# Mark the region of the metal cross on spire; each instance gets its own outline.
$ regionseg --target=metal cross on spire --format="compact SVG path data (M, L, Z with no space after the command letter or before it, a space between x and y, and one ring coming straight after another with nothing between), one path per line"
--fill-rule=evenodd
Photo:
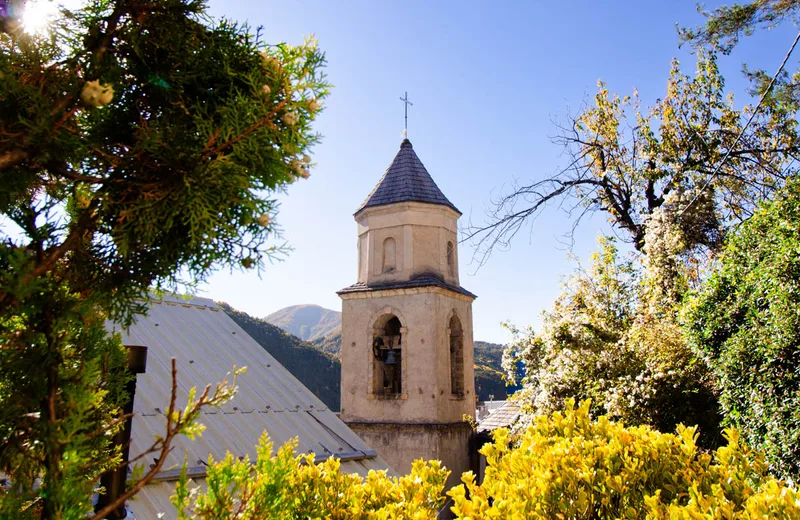
M404 134L407 139L407 131L408 111L408 107L409 105L413 106L413 104L408 98L408 94L406 90L404 97L400 97L400 100L404 103L405 115L405 123Z

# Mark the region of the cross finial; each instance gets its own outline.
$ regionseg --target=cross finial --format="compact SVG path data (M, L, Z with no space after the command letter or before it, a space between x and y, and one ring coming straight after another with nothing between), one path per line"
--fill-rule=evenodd
M407 129L408 111L408 107L409 105L413 106L413 104L408 98L408 94L406 90L404 97L400 97L400 100L404 103L405 115L405 121L404 134L407 139Z

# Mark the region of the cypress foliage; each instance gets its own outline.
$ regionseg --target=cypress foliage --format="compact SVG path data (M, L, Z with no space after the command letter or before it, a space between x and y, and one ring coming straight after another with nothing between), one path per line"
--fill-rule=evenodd
M319 140L311 126L329 89L322 71L324 56L311 38L300 46L267 45L259 31L227 20L210 19L205 2L194 0L92 0L77 10L63 10L45 35L27 34L15 20L18 11L3 9L0 36L0 212L4 224L0 246L0 471L15 485L0 501L0 516L7 518L78 518L92 509L89 500L99 473L122 462L107 441L120 425L124 355L119 339L105 333L106 319L125 324L146 308L141 297L151 290L191 287L219 267L259 268L265 258L281 253L273 194L309 174L309 148ZM192 433L191 406L175 425L176 433ZM205 405L228 394L197 397L194 404Z

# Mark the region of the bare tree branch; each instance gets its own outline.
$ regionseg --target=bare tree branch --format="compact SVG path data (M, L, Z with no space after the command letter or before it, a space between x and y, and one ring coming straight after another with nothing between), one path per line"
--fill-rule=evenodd
M749 217L757 203L782 186L800 150L789 109L764 110L754 119L747 109L737 112L724 96L713 56L705 56L708 66L694 77L681 76L675 64L670 79L671 95L644 113L640 112L637 101L627 104L601 87L594 106L584 105L582 112L565 123L555 123L559 133L550 140L562 146L568 163L553 175L527 184L513 183L510 190L491 201L483 223L470 223L462 230L461 242L470 242L474 249L473 260L481 268L495 249L507 249L523 225L530 225L549 203L569 201L583 208L570 233L574 233L577 222L589 213L605 212L614 231L644 253L647 222L652 214L684 192L695 198L708 191L716 201L713 207L716 213L704 224L702 218L687 217L685 225L702 227L689 233L698 243L691 246L716 247L720 233L711 229L712 225L729 226ZM775 136L774 128L786 129L787 135ZM625 113L626 107L634 108L635 116ZM753 125L748 131L745 119Z

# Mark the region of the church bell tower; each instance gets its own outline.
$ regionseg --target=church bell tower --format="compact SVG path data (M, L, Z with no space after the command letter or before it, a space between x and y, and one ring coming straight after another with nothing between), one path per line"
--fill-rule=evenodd
M469 469L469 444L472 431L464 416L474 417L475 409L472 321L472 301L477 297L459 285L457 238L457 221L461 214L439 189L415 153L409 140L405 139L388 169L354 216L358 226L358 282L338 292L342 300L342 339L341 418L386 460L398 473L408 473L415 458L438 459L452 472L448 485L457 483L461 473Z

